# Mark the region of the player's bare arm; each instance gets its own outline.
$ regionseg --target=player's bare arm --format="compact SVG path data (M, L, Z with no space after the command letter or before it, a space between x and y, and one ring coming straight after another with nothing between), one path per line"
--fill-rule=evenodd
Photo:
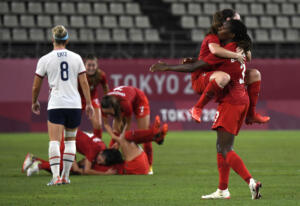
M40 105L38 101L38 98L42 84L43 78L39 77L40 76L35 75L32 89L32 112L37 115L41 114L40 113Z
M198 61L198 59L194 57L187 57L182 59L182 64L192 63L196 63L194 62Z
M85 166L84 167L83 174L90 175L106 175L117 174L117 171L113 169L110 169L105 172L97 171L93 169L92 168L92 163L87 159L85 159L85 164L84 164Z
M222 47L218 44L214 43L209 43L211 44L208 44L209 49L211 53L219 57L226 58L233 58L238 60L239 62L244 63L244 60L243 51L239 51L235 52L230 51Z
M197 70L199 70L209 65L205 62L201 60L200 60L193 63L189 63L176 65L169 65L163 62L160 62L155 64L150 67L150 71L152 72L163 71L171 71L178 72L189 73L193 72Z
M83 174L83 169L79 167L78 163L75 161L74 161L72 165L72 171L76 173Z
M83 92L84 96L86 100L86 108L85 108L87 116L90 118L92 118L94 114L94 110L92 105L91 102L90 89L88 83L87 78L85 73L83 73L79 75L79 82Z

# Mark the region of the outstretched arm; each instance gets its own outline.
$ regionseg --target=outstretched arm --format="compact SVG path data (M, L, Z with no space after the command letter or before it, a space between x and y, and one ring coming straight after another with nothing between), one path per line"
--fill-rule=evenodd
M83 174L88 175L106 175L117 174L117 171L113 169L110 169L105 172L97 171L93 169L92 168L92 163L87 159L85 159L85 164L84 162L85 166L84 167Z
M152 72L163 71L169 71L180 72L189 73L193 72L197 70L199 70L210 65L201 60L200 60L192 63L181 64L177 65L169 65L163 62L160 62L155 64L150 67L150 71Z

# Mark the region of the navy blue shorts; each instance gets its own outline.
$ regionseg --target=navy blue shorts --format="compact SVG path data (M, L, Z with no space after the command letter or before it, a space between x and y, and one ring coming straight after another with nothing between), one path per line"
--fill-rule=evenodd
M80 125L81 119L81 114L82 110L80 109L51 109L49 110L48 111L48 121L52 122L51 123L64 125L66 128L70 128L71 129L76 128Z

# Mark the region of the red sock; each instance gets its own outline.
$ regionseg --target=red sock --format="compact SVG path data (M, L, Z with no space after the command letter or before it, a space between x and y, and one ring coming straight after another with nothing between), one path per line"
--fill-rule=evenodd
M226 163L238 174L249 184L250 179L252 178L251 174L250 174L242 160L234 151L231 151L227 153L226 158Z
M258 81L254 82L252 84L248 85L247 89L250 101L250 107L249 105L248 115L250 115L250 116L255 114L256 106L258 100L260 89L261 81Z
M149 143L145 143L143 144L144 152L146 153L148 160L150 166L152 166L153 159L153 155L152 142L147 142Z
M49 162L39 158L37 158L35 159L41 162L38 166L39 166L39 169L42 169L47 171L51 173L51 170Z
M145 143L153 141L154 134L153 129L149 129L145 130L135 130L127 131L125 134L125 138L126 140L135 142L137 144Z
M222 155L221 153L217 153L217 160L219 175L219 184L218 188L221 190L224 190L228 188L229 177L230 171L230 167L231 166L227 165L225 158Z
M222 88L216 83L215 79L211 81L210 81L206 87L200 98L196 104L195 106L202 109L212 98L219 95L223 90L223 88Z
M93 130L94 136L101 138L102 138L102 129L95 129Z

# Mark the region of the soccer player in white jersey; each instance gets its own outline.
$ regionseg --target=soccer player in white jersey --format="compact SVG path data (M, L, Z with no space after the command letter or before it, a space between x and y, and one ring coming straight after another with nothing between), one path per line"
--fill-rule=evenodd
M53 177L51 181L46 185L70 184L69 173L76 154L76 145L75 140L78 126L79 126L81 118L81 99L78 90L78 79L86 100L86 106L85 111L90 118L95 114L91 102L89 88L85 72L86 70L83 61L79 55L66 49L66 45L69 37L68 33L64 26L59 25L52 28L54 50L39 59L36 70L36 74L34 79L32 91L32 112L38 115L40 114L40 105L38 101L39 94L43 79L43 77L47 76L50 89L48 104L48 132L50 141L49 144L49 160ZM63 131L64 131L64 138L65 149L63 154L63 169L60 176L60 143Z

